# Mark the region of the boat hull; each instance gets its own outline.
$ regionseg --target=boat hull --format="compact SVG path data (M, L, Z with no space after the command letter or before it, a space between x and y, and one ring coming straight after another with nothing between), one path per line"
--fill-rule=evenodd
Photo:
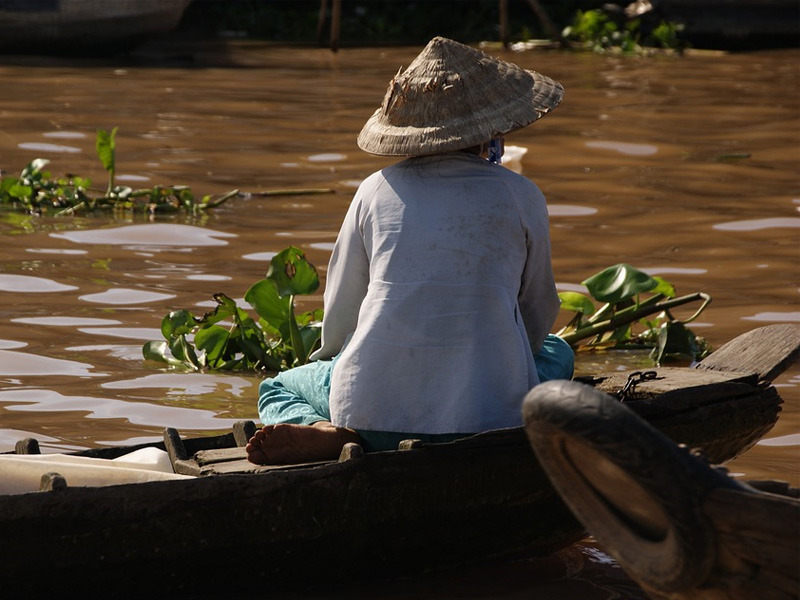
M0 50L15 52L42 51L78 52L83 50L100 48L111 49L130 47L152 36L162 34L176 28L191 0L62 0L0 0Z

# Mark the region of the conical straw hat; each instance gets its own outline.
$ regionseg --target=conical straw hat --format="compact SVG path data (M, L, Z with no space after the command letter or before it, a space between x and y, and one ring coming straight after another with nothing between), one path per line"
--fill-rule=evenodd
M381 106L367 121L358 137L358 146L367 153L389 156L419 156L453 151L477 145L529 125L556 107L565 93L561 84L541 74L489 56L481 51L443 37L435 37L404 71L399 72L391 81Z

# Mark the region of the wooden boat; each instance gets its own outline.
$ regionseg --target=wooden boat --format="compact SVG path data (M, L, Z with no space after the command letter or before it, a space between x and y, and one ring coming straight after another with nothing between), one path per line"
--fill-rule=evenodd
M7 52L47 52L56 51L61 54L101 48L106 55L110 51L129 47L149 37L170 31L177 26L192 0L0 0L0 50Z
M547 382L530 392L524 402L525 427L532 446L541 465L568 506L597 541L652 598L668 600L781 600L798 599L800 592L800 489L775 481L743 483L730 478L722 468L713 466L701 455L673 442L612 396L577 382Z
M0 495L0 582L13 581L24 597L49 596L63 589L90 596L113 587L115 595L181 594L251 592L266 585L270 591L361 580L410 576L447 568L523 556L544 556L587 536L538 463L522 427L483 433L445 444L426 444L408 439L395 451L364 453L358 445L346 445L338 461L273 467L248 464L242 446L255 424L244 423L222 436L182 440L176 431L167 429L164 442L151 445L168 451L176 472L198 476L180 479L90 487L74 485L53 472L43 478L43 491ZM747 449L775 425L782 400L759 372L733 374L699 369L657 369L658 380L639 381L635 373L623 383L627 404L672 439L702 446L717 461L729 460ZM786 350L778 350L770 329L758 338L766 367L773 374L787 359ZM88 450L75 455L111 460L139 447ZM659 382L673 391L638 401L635 395ZM19 453L37 450L33 439L18 443ZM605 385L614 378L596 378Z

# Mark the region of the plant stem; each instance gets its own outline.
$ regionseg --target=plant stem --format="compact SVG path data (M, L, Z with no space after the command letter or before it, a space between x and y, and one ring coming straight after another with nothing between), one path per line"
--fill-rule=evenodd
M329 188L308 188L306 189L288 189L268 190L256 192L248 192L241 194L245 196L249 195L252 196L279 196L284 195L288 196L297 195L324 194L334 193L334 190Z
M703 304L693 316L686 320L687 323L697 317L711 300L710 296L700 291L692 294L651 304L646 302L619 311L610 319L580 329L572 333L560 336L563 340L572 345L583 339L595 336L606 331L613 331L619 327L636 321L644 317L657 312L664 311L695 301L702 300Z

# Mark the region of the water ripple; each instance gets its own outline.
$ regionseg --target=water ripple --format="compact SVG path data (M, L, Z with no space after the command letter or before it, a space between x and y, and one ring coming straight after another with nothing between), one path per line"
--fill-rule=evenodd
M232 394L236 396L241 396L253 386L253 382L241 377L194 373L187 374L155 374L128 380L121 380L103 383L101 387L108 389L164 389L167 395L203 395L212 393L224 387Z
M69 291L79 289L75 286L61 284L50 279L32 276L9 274L0 274L0 291L20 293L47 293Z
M31 142L29 143L22 143L18 144L19 149L38 151L50 153L80 153L82 149L74 147L48 143L43 143Z
M10 319L13 322L36 325L55 326L75 326L73 327L86 326L117 325L122 323L116 320L97 318L86 318L62 316L51 316L49 317L42 317L20 318Z
M104 373L96 373L91 371L94 366L74 361L47 357L21 352L6 350L0 350L0 375L7 376L21 376L30 375L34 376L51 375L57 375L87 377L93 377L107 375Z
M58 233L50 233L51 237L63 239L82 244L102 244L132 246L163 247L167 246L172 247L221 246L229 243L216 238L237 237L236 234L211 230L211 229L179 224L150 224L132 225L107 229L74 231Z
M604 141L591 141L586 143L586 147L603 149L614 150L621 154L629 155L642 156L654 155L658 152L658 148L650 144L639 144L620 142L606 140Z
M777 217L775 218L769 218L728 222L714 225L714 229L726 231L751 231L776 228L796 228L800 227L800 217Z
M79 299L89 302L103 304L122 305L139 304L174 298L175 294L166 294L126 288L116 288L102 292L80 296Z
M800 312L762 312L752 316L742 317L743 320L779 322L800 322Z
M62 131L56 131L54 132L50 132L42 133L43 137L49 138L68 139L83 139L88 136L84 133L80 132Z
M47 389L0 390L0 403L5 404L5 410L23 410L27 412L65 412L84 411L88 413L87 417L97 419L122 419L134 424L152 426L163 426L167 424L179 424L183 428L215 430L232 427L236 419L218 418L213 411L201 409L166 406L137 401L133 402L115 399L86 396L68 396ZM12 405L15 401L19 406Z
M598 212L598 209L591 207L563 204L548 204L547 207L549 216L554 217L552 216L560 217L565 216L569 217L574 216L585 216L594 214Z

